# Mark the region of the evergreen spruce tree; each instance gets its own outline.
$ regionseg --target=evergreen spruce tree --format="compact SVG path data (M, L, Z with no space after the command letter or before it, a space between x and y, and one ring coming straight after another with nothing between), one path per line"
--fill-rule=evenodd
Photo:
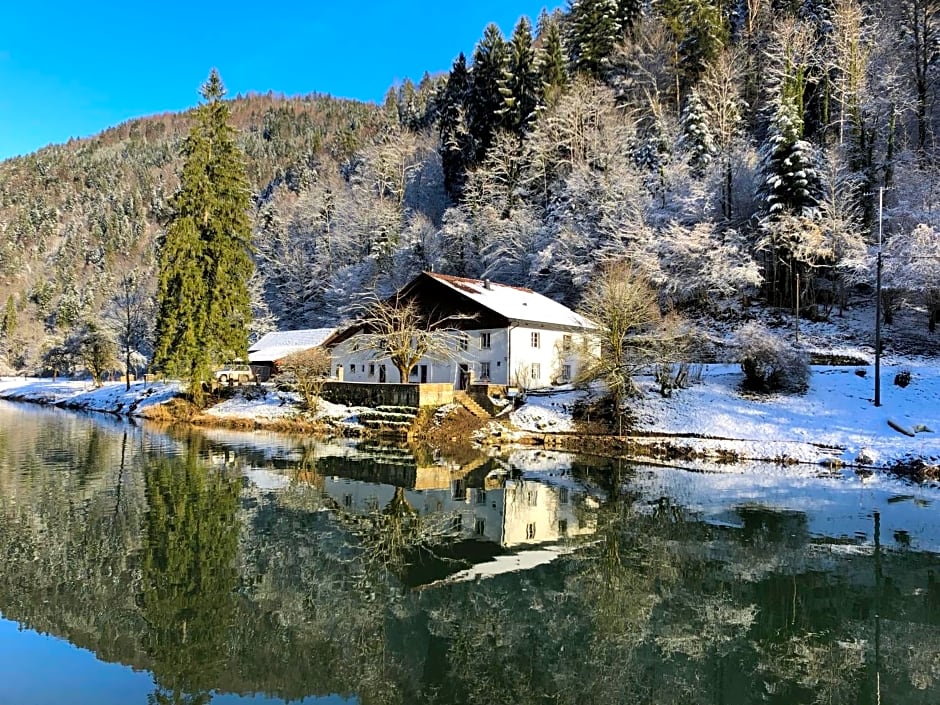
M539 21L539 36L541 43L536 56L536 64L541 86L541 105L550 106L555 104L569 84L569 79L562 35L558 20L544 12Z
M697 91L693 89L690 93L683 111L681 121L682 133L679 146L687 152L689 162L694 174L701 177L713 160L717 152L714 136L708 120L706 108Z
M534 118L540 95L540 78L536 68L535 55L532 42L532 31L530 22L526 17L522 17L517 24L509 45L508 59L500 87L503 104L499 114L505 127L520 137L524 134Z
M459 202L462 196L466 180L466 173L473 159L474 145L467 118L468 104L470 97L470 75L462 52L454 62L438 104L440 139L440 150L445 189L452 202Z
M691 0L685 4L683 15L684 32L679 43L679 58L681 71L686 81L686 85L693 85L716 58L728 41L728 31L724 24L724 19L718 7L710 0Z
M475 153L473 157L473 165L481 163L493 141L497 131L506 126L502 116L503 96L500 90L508 65L508 51L507 44L496 24L490 24L485 28L483 37L475 48L471 73L471 88L467 114L470 130L475 142Z
M766 213L772 218L790 215L813 218L817 213L822 187L817 158L812 145L803 139L802 122L798 105L782 96L778 103L777 110L769 136L762 149L762 162L763 182L761 193Z
M154 367L164 372L190 381L195 397L201 398L201 383L208 379L213 365L246 354L248 329L251 317L248 283L253 270L250 248L249 191L243 156L235 141L235 133L229 123L230 111L223 99L225 90L217 71L213 69L201 92L205 102L195 110L194 123L181 149L184 159L180 187L173 200L173 214L166 231L160 254Z
M609 67L611 56L624 35L618 17L619 9L617 0L572 0L569 11L569 45L572 63L575 71L584 73L598 80L603 79Z
M633 36L642 17L644 3L643 0L618 0L617 18L622 32L627 35Z

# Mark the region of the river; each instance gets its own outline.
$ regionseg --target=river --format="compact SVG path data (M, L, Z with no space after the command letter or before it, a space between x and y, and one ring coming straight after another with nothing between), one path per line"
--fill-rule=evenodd
M515 451L499 457L451 457L407 447L215 430L168 430L109 418L0 401L0 705L228 705L238 703L463 703L834 704L940 703L940 490L807 468L740 466L667 469L537 450Z

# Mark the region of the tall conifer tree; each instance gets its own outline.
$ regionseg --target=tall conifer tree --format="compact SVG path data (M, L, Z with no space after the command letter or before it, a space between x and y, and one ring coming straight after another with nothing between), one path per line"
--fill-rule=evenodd
M497 25L491 24L486 27L483 36L474 51L471 75L471 99L468 105L469 125L476 144L475 164L481 163L493 142L497 130L506 126L500 111L503 106L503 97L500 90L508 64L508 50L507 43Z
M622 30L618 16L619 9L616 0L571 0L569 14L569 46L575 71L584 73L596 79L603 79L609 68L611 56L623 36Z
M569 84L569 79L562 35L558 20L544 12L539 21L538 32L541 45L537 51L536 64L541 84L542 105L547 106L554 105Z
M535 117L535 112L541 93L539 75L536 69L535 56L532 41L532 25L526 17L522 17L517 24L509 44L508 60L500 87L500 92L503 99L503 107L499 110L505 127L521 137Z
M155 368L190 381L195 395L200 397L201 383L209 378L212 365L246 354L248 326L251 316L248 282L253 270L250 248L249 190L243 155L236 143L228 106L223 100L225 90L217 71L213 69L201 92L205 102L196 109L194 123L182 149L184 159L180 188L173 200L173 213L161 248L154 362Z
M461 199L466 179L466 172L473 159L475 152L474 142L470 131L467 114L471 88L470 77L464 54L460 53L453 65L440 99L438 108L440 119L440 150L445 188L450 199L456 203Z

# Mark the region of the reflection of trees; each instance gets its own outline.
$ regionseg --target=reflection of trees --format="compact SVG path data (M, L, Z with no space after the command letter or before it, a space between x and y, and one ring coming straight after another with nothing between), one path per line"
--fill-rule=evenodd
M337 693L364 703L637 703L647 705L740 703L873 705L876 670L887 702L897 705L934 705L940 681L940 596L935 555L884 550L878 570L873 555L856 546L822 546L809 539L802 516L750 506L740 510L734 526L705 526L670 500L641 504L620 489L629 483L629 468L605 484L608 499L597 514L597 529L573 554L534 569L478 581L409 590L399 571L427 544L438 550L448 531L447 518L418 517L400 494L368 516L345 514L315 483L297 482L278 492L247 485L202 465L192 438L188 456L145 463L137 432L123 428L91 434L91 423L65 416L61 425L0 437L0 606L5 616L94 650L100 658L153 670L159 685L151 705L205 705L211 691L269 694L286 699ZM293 457L298 470L316 474L318 459ZM25 471L19 458L44 457Z
M234 564L238 543L237 511L240 483L220 472L210 472L191 448L184 457L159 459L146 468L146 493L149 509L145 522L145 547L142 562L141 608L149 626L144 646L158 665L156 672L171 690L186 684L218 681L226 666L228 637L234 621L237 575Z
M375 573L374 578L379 578L380 573L387 572L400 578L413 562L421 559L421 555L440 545L450 537L452 517L442 514L421 515L409 504L402 487L396 487L392 498L384 508L373 511L366 515L341 515L341 520L349 526L358 543L364 565L368 573Z

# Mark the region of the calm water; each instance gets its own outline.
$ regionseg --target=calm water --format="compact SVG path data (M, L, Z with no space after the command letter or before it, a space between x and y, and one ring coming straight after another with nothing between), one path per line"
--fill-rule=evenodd
M13 704L456 703L729 703L937 704L940 700L940 533L937 490L773 468L696 473L598 462L553 453L519 452L503 459L446 459L398 448L224 432L168 432L92 416L0 403L0 704Z

